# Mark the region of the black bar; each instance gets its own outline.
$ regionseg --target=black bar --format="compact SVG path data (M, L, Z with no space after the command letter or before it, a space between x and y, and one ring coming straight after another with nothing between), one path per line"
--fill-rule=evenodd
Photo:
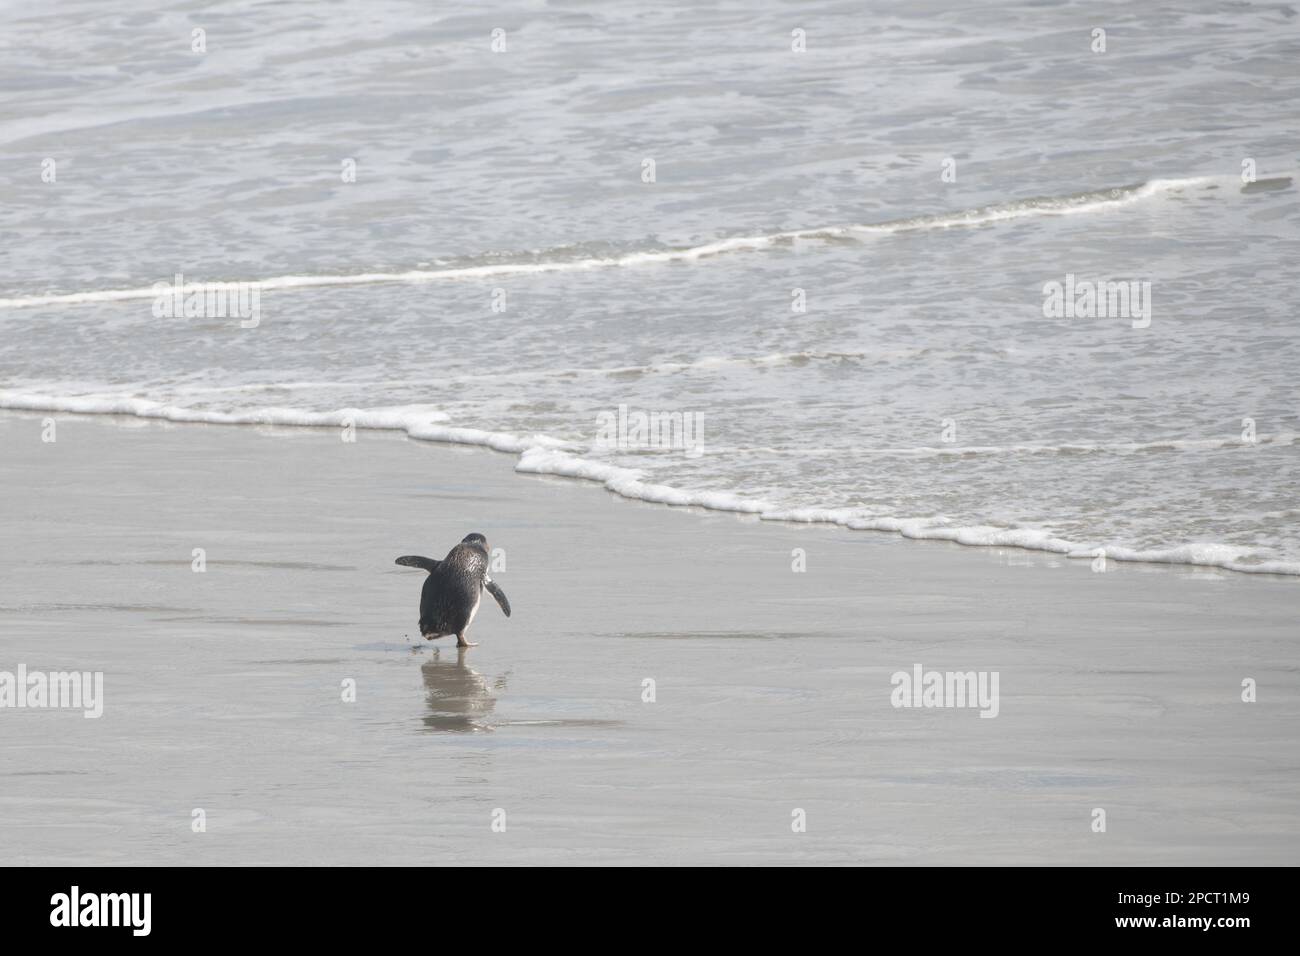
M578 870L547 874L481 869L429 868L37 868L8 874L15 879L0 908L7 940L56 942L75 933L78 941L239 942L290 934L298 943L373 939L374 932L428 934L431 919L458 914L491 936L502 926L548 925L556 934L587 936L603 922L637 936L693 921L761 941L770 930L815 929L819 935L847 932L866 940L925 938L960 942L1096 938L1184 944L1198 939L1229 946L1257 932L1277 933L1289 923L1283 912L1293 874L1283 869L1226 868L1065 869L1061 868L937 868L841 869L820 873L811 881L805 871L735 869L719 874L690 871L592 875ZM69 915L74 885L81 905L78 920L97 918L103 894L138 894L129 910L120 895L109 900L104 914L121 913L117 926L51 925ZM144 930L144 894L149 894L147 936Z

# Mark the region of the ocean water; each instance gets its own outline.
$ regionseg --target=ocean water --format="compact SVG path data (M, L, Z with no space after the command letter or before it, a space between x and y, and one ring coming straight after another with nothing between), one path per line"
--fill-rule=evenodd
M0 51L0 407L131 414L179 420L403 429L416 438L486 444L518 457L518 471L590 478L630 497L987 545L1300 575L1300 191L1300 15L1288 4L842 2L628 3L503 3L481 12L416 3L316 4L6 4ZM243 281L258 322L222 315L167 316L154 285ZM1045 314L1045 286L1136 282L1139 313ZM683 415L691 447L604 440L619 411Z

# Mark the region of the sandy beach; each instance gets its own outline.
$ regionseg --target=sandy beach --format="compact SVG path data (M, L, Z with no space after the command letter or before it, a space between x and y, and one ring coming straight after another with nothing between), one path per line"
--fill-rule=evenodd
M56 416L56 441L42 442L43 414L0 415L0 498L4 503L0 670L104 672L103 717L56 709L1 710L0 838L21 864L810 864L1292 864L1300 847L1300 662L1295 579L1172 566L1112 563L1100 574L1087 562L1014 549L975 548L626 501L590 483L514 474L514 456L363 430L348 444L337 430L169 425L107 416ZM441 555L469 531L482 531L506 562L496 574L515 610L510 620L485 603L470 635L482 645L458 655L451 638L425 645L415 627L423 572L393 566L398 554ZM891 675L917 666L1000 674L999 712L893 707ZM1241 701L1244 678L1257 681L1258 702ZM1106 810L1106 833L1093 832L1094 808Z

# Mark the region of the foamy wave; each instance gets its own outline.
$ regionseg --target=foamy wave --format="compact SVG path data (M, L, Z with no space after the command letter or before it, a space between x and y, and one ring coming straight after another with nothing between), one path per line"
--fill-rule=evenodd
M1109 561L1174 564L1209 567L1245 573L1300 575L1300 562L1253 560L1255 554L1250 548L1210 543L1194 543L1163 549L1137 549L1100 543L1084 544L1060 538L1045 530L1024 528L1007 529L990 526L950 526L944 518L903 519L885 516L872 516L853 509L825 509L812 508L768 511L760 515L763 520L831 524L849 529L891 532L915 540L942 540L973 547L1008 547L1059 554L1074 559L1095 559L1101 552Z
M1249 548L1198 542L1160 550L1142 550L1101 543L1084 544L1059 538L1047 530L976 525L954 527L944 517L908 518L876 514L857 509L831 508L782 509L767 501L725 491L694 491L646 481L641 471L583 458L575 445L541 434L521 435L447 425L448 415L426 405L315 412L280 407L238 412L224 412L180 407L136 397L97 395L59 397L0 390L0 409L120 415L177 422L229 425L270 425L294 427L347 427L404 431L411 439L480 446L519 456L514 470L526 474L548 475L592 481L625 498L656 503L754 515L763 520L835 525L851 530L890 532L910 539L947 541L973 547L1011 547L1060 554L1070 558L1094 558L1101 547L1109 560L1205 566L1246 573L1300 575L1300 563L1257 560Z
M643 501L757 515L761 520L829 524L849 529L887 532L917 540L947 541L971 547L1009 547L1060 554L1070 558L1094 559L1101 549L1111 561L1197 565L1248 573L1300 575L1300 562L1254 561L1251 549L1228 545L1195 543L1161 550L1142 550L1098 543L1084 544L1063 539L1046 530L987 526L952 526L943 518L905 518L867 514L859 510L814 508L780 509L763 500L727 492L690 491L659 484L645 483L639 471L584 459L560 450L531 448L521 455L515 471L595 481L622 497Z
M759 514L772 509L770 504L727 492L689 491L665 485L644 482L640 471L588 460L560 451L532 447L522 454L515 470L524 473L552 475L600 482L609 490L623 497L650 502L682 506L697 506L712 510Z
M381 429L405 429L414 413L409 409L342 409L326 412L315 412L271 407L241 412L223 412L180 407L142 398L96 395L57 397L11 391L0 391L0 407L17 410L62 412L74 414L124 415L177 422L234 425L278 425L308 427L342 427L350 423L358 427ZM446 420L448 415L435 411L418 412L432 420Z
M352 427L364 429L403 431L413 439L460 444L478 445L509 453L519 454L530 448L565 448L568 444L543 435L520 437L508 433L443 425L449 415L423 405L365 409L347 408L324 412L272 407L238 412L224 412L183 407L140 398L91 395L59 398L28 393L0 391L0 407L15 410L63 412L73 414L129 415L140 418L185 423L229 425L267 425L291 427Z
M246 281L246 285L266 292L318 287L381 284L411 284L435 281L476 279L637 266L656 263L687 262L735 252L754 251L801 241L831 240L933 229L967 227L1035 216L1077 214L1125 205L1154 196L1214 182L1212 176L1175 179L1156 179L1144 183L1059 197L1041 197L995 204L959 212L927 215L872 224L824 227L728 238L690 247L639 251L616 256L546 259L522 262L500 262L443 268L333 275L290 275ZM17 309L58 305L71 305L157 298L158 291L153 287L23 296L0 299L0 309ZM198 289L200 284L186 284L186 292Z
M1066 215L1092 212L1132 203L1164 193L1213 184L1216 177L1187 177L1183 178L1157 179L1133 185L1079 193L1062 197L1037 197L971 209L963 212L922 216L878 224L848 227L847 232L899 232L922 229L941 229L985 224L1042 215Z

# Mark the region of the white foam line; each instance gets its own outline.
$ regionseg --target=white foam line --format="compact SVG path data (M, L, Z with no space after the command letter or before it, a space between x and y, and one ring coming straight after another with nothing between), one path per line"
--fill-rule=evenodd
M1094 558L1098 547L1104 547L1108 560L1193 565L1243 572L1300 576L1300 562L1271 561L1262 563L1247 562L1251 549L1219 544L1189 544L1166 549L1144 551L1117 546L1072 542L1037 529L1008 529L989 526L950 526L944 518L909 519L871 514L851 509L781 509L769 502L723 491L692 491L644 481L642 472L578 457L571 444L540 434L526 436L446 425L447 415L436 410L403 408L351 409L317 412L278 408L232 413L187 409L139 398L90 395L60 398L0 390L0 409L115 415L189 423L302 427L342 427L350 423L361 429L401 430L414 440L482 446L518 456L516 472L572 478L601 483L610 492L633 500L755 515L762 520L833 525L852 530L884 531L919 540L943 540L969 546L1010 547L1061 554L1071 558Z
M763 235L734 237L687 248L636 252L620 256L521 263L506 263L438 269L417 269L398 272L374 272L345 275L291 275L244 281L247 286L266 292L316 287L381 284L404 284L589 270L695 260L725 253L756 250L799 240L830 239L872 234L890 234L918 230L975 226L1031 216L1073 214L1124 205L1162 193L1211 182L1211 177L1152 180L1143 184L1065 197L1035 198L983 207L962 212L922 216L882 223L794 230ZM157 298L160 290L150 287L0 298L0 310L107 302ZM186 284L185 291L196 291L201 284Z
M1071 559L1095 559L1101 551L1107 560L1126 562L1176 564L1215 568L1243 573L1300 576L1300 562L1275 561L1253 562L1246 560L1253 552L1248 548L1212 543L1194 543L1163 549L1143 550L1101 543L1085 544L1055 537L1051 532L1037 529L1010 529L987 526L949 526L944 518L903 519L886 516L871 516L846 509L817 509L813 508L763 512L761 520L806 523L831 524L853 530L889 531L915 540L940 540L973 547L1008 547L1059 554Z

